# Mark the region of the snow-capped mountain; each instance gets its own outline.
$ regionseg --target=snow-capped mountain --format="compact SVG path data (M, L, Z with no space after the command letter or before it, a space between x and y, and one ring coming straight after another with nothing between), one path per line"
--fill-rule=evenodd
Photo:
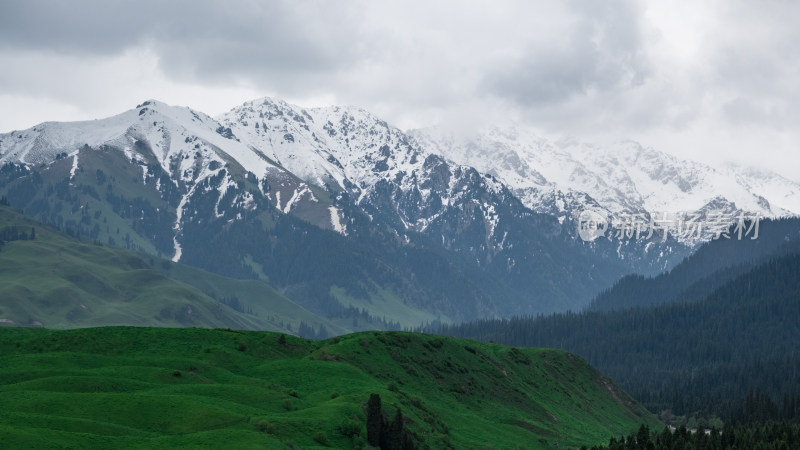
M714 167L678 158L631 141L601 147L573 140L552 142L523 127L509 126L482 130L470 137L456 137L436 129L417 130L411 133L424 145L454 162L468 165L495 176L504 183L531 209L561 217L573 217L587 207L599 208L612 215L641 213L648 214L707 211L739 211L764 217L800 215L800 185L774 173L727 165Z
M321 187L331 196L333 205L343 210L336 229L342 233L362 236L376 226L385 226L407 245L435 245L452 252L500 278L515 278L509 285L519 285L520 279L536 280L538 272L550 273L550 269L542 269L535 255L542 254L552 259L559 259L549 247L558 240L567 248L579 243L551 216L535 216L495 177L481 173L468 165L455 164L432 152L407 134L360 108L350 107L300 108L281 101L266 98L245 103L220 117L220 122L237 139L262 153L268 159L307 183ZM649 255L632 258L623 264L636 264L647 258L646 271L669 265L673 256L669 250L667 256ZM562 261L558 265L564 272L573 263ZM370 218L367 223L356 220L362 214ZM583 252L588 250L576 248L570 251ZM597 270L587 267L588 274ZM641 253L641 249L625 249ZM278 200L274 206L282 208Z
M466 180L471 177L479 178L489 196L501 196L507 193L504 186L491 177L484 177L469 167L449 164L440 156L428 152L407 135L366 111L353 107L334 107L303 109L273 99L262 99L245 103L220 117L220 121L242 142L263 153L269 159L306 182L323 188L331 194L349 196L355 205L367 209L385 201L392 203L380 211L402 234L403 230L422 232L450 206L473 200L488 218L491 214L488 202L472 198L477 193L465 189ZM341 231L346 233L346 222ZM490 229L488 236L494 237Z
M0 135L0 164L15 163L27 168L42 168L65 159L71 162L69 179L73 178L82 164L82 157L93 158L100 151L114 153L139 169L143 186L151 184L163 199L173 199L170 205L174 209L175 219L172 227L173 261L179 261L182 255L180 240L186 206L194 195L208 195L211 180L217 199L214 208L214 217L221 218L226 207L238 207L247 210L255 208L254 193L242 189L236 178L250 172L259 180L277 180L276 185L294 192L310 192L305 184L271 162L256 150L226 135L226 131L216 120L205 114L186 107L175 107L151 99L123 113L106 119L71 123L46 122L24 131L17 131ZM283 209L290 209L293 199L288 199ZM263 191L266 185L258 184ZM312 193L309 199L316 201Z
M680 260L689 249L669 241L654 251L642 245L606 241L588 245L575 238L573 219L554 216L542 208L531 210L507 186L513 183L458 162L364 110L351 107L303 108L267 98L248 102L215 119L191 109L149 101L119 115L101 120L71 123L43 123L30 129L0 135L0 192L28 214L97 243L129 247L231 276L263 279L313 311L345 319L400 311L407 325L440 318L455 320L580 308L598 291L630 271L654 273ZM552 191L551 203L562 209L600 203L584 191ZM521 181L534 171L529 167L518 174ZM551 184L543 171L537 185Z

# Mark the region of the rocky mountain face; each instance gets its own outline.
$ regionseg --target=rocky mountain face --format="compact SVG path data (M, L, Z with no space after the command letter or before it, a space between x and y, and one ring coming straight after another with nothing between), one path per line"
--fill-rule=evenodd
M581 308L597 293L628 272L654 274L675 264L692 250L690 246L671 237L663 242L642 242L611 237L588 243L576 238L576 212L591 206L608 211L649 212L678 203L685 207L704 206L702 192L714 193L718 185L708 181L708 167L685 163L628 142L613 152L601 152L583 144L548 142L520 132L491 132L472 142L448 140L427 132L405 133L364 110L351 107L302 108L268 98L248 102L215 119L191 109L150 101L109 119L71 123L43 123L30 129L0 135L0 192L29 215L99 244L132 248L230 276L261 279L304 306L355 329L546 312ZM792 183L743 171L736 172L743 192L788 191L783 205L771 196L720 197L717 203L775 215L792 212ZM661 196L650 195L642 186L649 186ZM669 198L664 192L683 193Z

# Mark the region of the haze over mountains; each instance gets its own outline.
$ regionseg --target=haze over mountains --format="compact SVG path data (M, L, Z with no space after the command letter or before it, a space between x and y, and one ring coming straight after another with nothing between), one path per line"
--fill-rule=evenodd
M69 123L44 122L29 129L0 135L0 191L28 215L105 245L120 246L172 259L227 276L261 279L313 312L351 324L358 312L412 326L431 320L453 321L578 309L627 273L654 274L671 267L691 252L694 242L669 239L656 244L611 238L587 244L576 237L576 215L588 206L612 213L644 213L693 210L735 212L774 217L800 213L800 185L775 174L731 167L714 168L676 158L628 141L605 149L578 142L549 142L520 127L478 131L474 140L455 139L431 129L405 133L368 112L354 107L302 108L267 98L248 102L215 119L189 108L171 106L152 100L108 119Z

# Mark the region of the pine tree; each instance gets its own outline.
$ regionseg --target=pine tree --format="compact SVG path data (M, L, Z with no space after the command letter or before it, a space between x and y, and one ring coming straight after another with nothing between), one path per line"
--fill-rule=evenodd
M379 394L372 393L370 396L367 406L367 440L370 445L376 447L380 447L381 436L383 429L383 421L381 399Z
M637 433L636 440L637 447L643 449L648 449L653 446L653 445L650 439L650 430L646 425L642 424L639 429Z

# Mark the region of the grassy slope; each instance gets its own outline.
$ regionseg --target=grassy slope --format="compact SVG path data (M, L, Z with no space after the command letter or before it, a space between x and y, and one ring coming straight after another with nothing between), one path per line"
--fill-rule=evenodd
M303 321L317 329L321 326L325 327L331 335L343 334L352 331L326 318L319 316L296 304L262 281L258 280L242 280L230 278L201 270L188 265L172 263L167 271L162 264L161 270L173 279L190 285L209 295L219 298L234 296L238 298L242 304L250 307L255 315L273 326L269 328L259 328L274 331L279 331L287 325L291 327L290 331L297 332L300 322Z
M370 393L380 393L387 414L401 406L409 428L420 444L436 448L484 448L488 443L497 448L551 448L554 443L565 449L598 443L636 428L640 422L656 425L653 418L584 361L562 351L539 349L518 349L464 340L406 333L361 332L325 341L310 341L288 336L286 344L280 344L276 333L194 329L132 328L111 327L62 331L0 327L0 441L4 446L34 448L72 447L249 448L322 447L313 436L324 432L327 446L334 448L351 448L366 437L364 405ZM361 436L345 437L339 428L347 420L356 422ZM261 432L255 424L268 421Z
M367 291L369 298L356 298L348 295L345 289L333 285L330 290L331 295L345 307L350 306L365 310L372 316L385 318L391 321L397 321L402 327L409 328L417 327L421 324L428 323L438 320L444 323L452 322L448 317L435 315L411 304L406 303L390 290L371 283L373 289ZM343 325L347 325L345 321L340 321Z
M226 327L283 331L288 324L296 331L301 320L315 326L324 325L328 330L340 333L346 331L298 306L263 283L230 279L185 266L172 264L134 252L83 243L37 222L6 206L0 206L0 230L13 225L29 234L32 227L36 230L36 240L7 242L0 250L0 324L43 325L49 328L69 328L110 325ZM207 294L218 297L236 295L244 305L250 306L255 314L243 314L217 302Z

